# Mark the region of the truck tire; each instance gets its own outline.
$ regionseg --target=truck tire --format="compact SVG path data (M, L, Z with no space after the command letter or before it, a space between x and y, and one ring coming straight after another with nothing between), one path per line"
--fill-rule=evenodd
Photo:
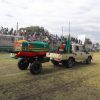
M55 60L51 60L52 63L54 63L52 64L56 66L60 64L56 61Z
M28 68L29 64L29 62L25 59L23 58L19 60L18 63L18 68L21 70L26 70Z
M72 68L74 64L74 60L71 58L69 58L66 63L66 67L68 68Z
M41 73L42 69L42 64L38 61L34 61L30 66L30 73L33 74L37 74Z
M86 61L86 64L91 64L91 62L92 58L89 56Z

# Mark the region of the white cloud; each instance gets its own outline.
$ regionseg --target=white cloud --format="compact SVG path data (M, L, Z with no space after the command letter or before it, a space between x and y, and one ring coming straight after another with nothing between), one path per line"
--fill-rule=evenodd
M68 22L70 19L71 25L71 34L75 36L79 34L87 34L85 35L93 40L93 41L97 42L99 41L100 43L99 37L100 39L100 12L99 14L100 5L99 7L100 1L98 0L0 0L0 25L5 27L14 27L15 29L17 21L19 22L19 27L23 27L32 25L36 25L43 26L47 29L52 33L57 34L61 34L61 28L63 25L64 29L64 33L68 33Z

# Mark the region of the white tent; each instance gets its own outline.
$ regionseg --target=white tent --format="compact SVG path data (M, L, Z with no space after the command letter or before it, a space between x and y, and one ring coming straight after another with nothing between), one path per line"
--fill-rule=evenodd
M85 41L85 37L86 38L84 34L82 35L78 35L78 40L81 40L82 42L83 45Z

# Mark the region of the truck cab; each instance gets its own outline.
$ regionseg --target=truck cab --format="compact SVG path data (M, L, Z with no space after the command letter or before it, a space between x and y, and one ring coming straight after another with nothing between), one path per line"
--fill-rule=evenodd
M76 44L72 44L72 54L75 54L75 58L76 56L75 61L80 62L84 62L87 58L90 54L91 56L91 53L85 50L85 46L84 45Z

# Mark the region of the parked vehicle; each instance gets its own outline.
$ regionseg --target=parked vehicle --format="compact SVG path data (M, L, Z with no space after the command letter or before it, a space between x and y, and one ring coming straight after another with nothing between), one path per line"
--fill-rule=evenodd
M14 42L19 41L17 40L22 40L23 38L23 36L19 36L9 35L0 35L0 51L12 51L13 49Z

